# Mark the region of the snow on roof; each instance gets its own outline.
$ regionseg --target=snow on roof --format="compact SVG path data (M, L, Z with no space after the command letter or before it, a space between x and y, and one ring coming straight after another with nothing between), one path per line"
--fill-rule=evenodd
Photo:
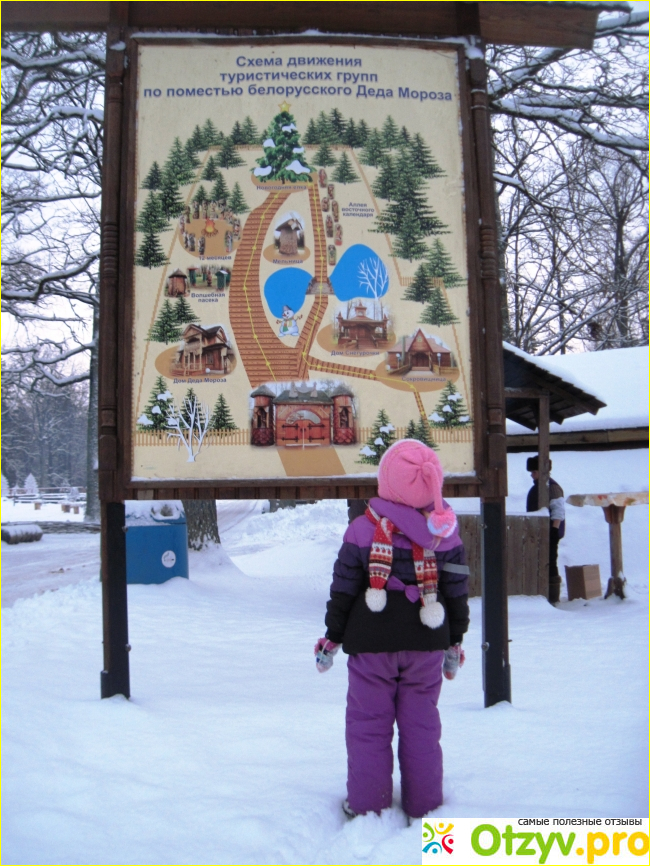
M532 356L504 342L508 349L600 399L607 404L595 416L587 413L565 419L562 425L551 423L550 432L563 432L585 430L597 430L648 426L648 374L649 352L648 346L551 356L551 361L546 357ZM512 421L507 421L507 433L514 434L531 433L526 428Z

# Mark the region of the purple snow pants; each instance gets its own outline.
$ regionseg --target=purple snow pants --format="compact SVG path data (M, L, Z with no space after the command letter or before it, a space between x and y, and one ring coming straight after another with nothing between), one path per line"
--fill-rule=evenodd
M441 725L437 704L442 683L442 664L444 652L401 651L352 655L348 658L349 682L346 717L346 740L348 759L348 802L356 813L377 812L392 805L393 729L396 720L399 733L398 754L401 776L402 807L407 815L417 819L442 804L442 751L440 745Z

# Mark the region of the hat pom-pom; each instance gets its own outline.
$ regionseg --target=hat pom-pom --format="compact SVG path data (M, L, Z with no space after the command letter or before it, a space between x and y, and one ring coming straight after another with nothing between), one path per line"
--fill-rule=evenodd
M433 535L443 538L447 538L453 534L457 526L457 518L452 508L446 508L442 511L434 511L430 513L427 523L429 529Z
M445 611L443 605L435 599L435 595L431 594L429 597L425 596L425 604L420 609L420 618L422 623L426 626L432 629L436 629L444 623ZM429 602L428 598L432 599Z
M366 590L365 597L366 603L369 609L373 612L381 612L386 607L387 599L387 594L385 589L378 589L370 587Z

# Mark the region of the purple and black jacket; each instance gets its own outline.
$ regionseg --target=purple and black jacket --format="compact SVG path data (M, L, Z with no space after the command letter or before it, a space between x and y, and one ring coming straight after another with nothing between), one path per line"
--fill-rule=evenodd
M428 529L425 517L416 509L379 498L372 498L369 503L381 517L387 517L397 528L393 536L394 553L391 574L407 586L417 586L412 551L411 540L423 548L435 550L438 569L438 599L445 607L445 620L439 628L433 630L422 624L419 615L420 603L418 598L414 603L403 590L387 590L387 607L381 612L371 612L365 601L365 591L369 585L369 558L375 527L365 515L356 518L348 527L335 564L325 620L328 640L343 644L343 651L349 654L387 652L444 650L452 643L460 642L469 625L468 592L468 571L466 567L465 550L457 529L447 540L433 536Z

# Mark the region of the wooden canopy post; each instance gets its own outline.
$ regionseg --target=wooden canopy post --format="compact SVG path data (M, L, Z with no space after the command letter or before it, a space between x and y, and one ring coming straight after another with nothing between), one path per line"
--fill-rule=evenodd
M539 468L538 485L538 508L549 508L549 488L550 466L550 398L548 392L540 391L538 403L538 464Z
M612 578L624 577L623 564L622 537L621 525L624 519L625 511L625 505L621 506L614 504L610 504L603 508L604 515L609 528L610 556L610 574Z

